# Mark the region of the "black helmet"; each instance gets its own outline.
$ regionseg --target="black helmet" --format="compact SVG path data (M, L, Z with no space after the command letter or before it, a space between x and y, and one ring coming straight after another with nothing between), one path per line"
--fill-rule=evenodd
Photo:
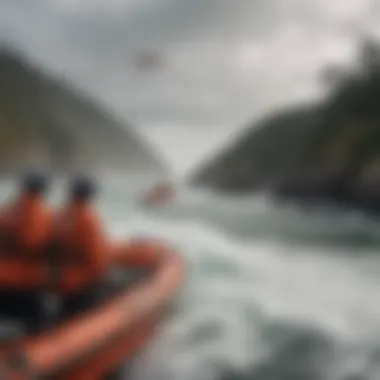
M71 197L76 200L90 200L96 196L97 190L96 182L90 176L84 175L77 175L72 181L70 192L71 192Z
M44 172L36 170L30 170L23 174L21 181L21 187L23 192L34 194L39 194L44 193L48 190L49 180L48 176Z

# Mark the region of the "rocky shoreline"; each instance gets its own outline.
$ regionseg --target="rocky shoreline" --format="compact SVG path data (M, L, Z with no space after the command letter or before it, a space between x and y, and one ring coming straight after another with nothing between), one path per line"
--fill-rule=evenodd
M216 181L209 185L217 192L238 195L254 194L260 192L266 192L278 202L293 201L300 204L325 203L341 207L353 209L359 209L369 213L380 214L380 173L375 173L370 171L359 175L348 170L337 171L331 168L317 169L311 166L309 169L265 180L264 184L261 179L253 177L249 178L241 178L232 180Z
M302 203L324 202L338 206L362 210L371 213L380 214L380 177L364 178L358 178L353 176L348 173L341 173L339 174L327 174L324 176L315 177L311 176L307 178L299 176L298 178L289 178L277 182L272 187L268 188L269 193L279 200L290 200Z

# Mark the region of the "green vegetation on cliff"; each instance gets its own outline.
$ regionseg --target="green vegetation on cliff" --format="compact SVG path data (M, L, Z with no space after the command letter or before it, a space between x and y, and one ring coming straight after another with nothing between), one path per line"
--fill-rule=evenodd
M129 172L153 172L161 175L165 170L162 161L131 127L120 124L98 105L73 89L63 80L47 74L20 54L5 48L0 49L0 172L7 172L19 168L37 158L57 170L70 170L78 166L94 169L99 168L107 168Z
M295 164L304 151L304 144L310 136L316 133L318 113L315 107L307 107L303 110L295 109L282 112L263 121L247 132L201 170L194 178L195 182L210 184L218 188L242 188L256 188L276 174L280 174L287 170Z
M279 192L303 196L312 195L326 197L338 197L347 198L352 195L359 189L366 191L380 189L380 49L372 40L365 40L361 46L359 63L355 70L341 78L324 101L319 104L295 107L278 113L254 125L242 136L224 151L201 169L193 178L194 182L222 190L241 191L251 191L260 188L266 188Z

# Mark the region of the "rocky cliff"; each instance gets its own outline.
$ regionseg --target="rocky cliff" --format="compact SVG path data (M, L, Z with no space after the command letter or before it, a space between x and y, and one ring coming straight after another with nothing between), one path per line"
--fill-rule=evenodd
M349 75L342 76L322 103L297 107L279 112L248 129L246 133L198 171L191 181L198 184L209 186L222 191L254 191L262 188L279 196L301 200L314 200L319 199L361 206L371 209L380 208L380 49L373 40L365 40L361 45L358 64Z
M58 78L37 66L18 53L0 47L0 172L3 173L19 169L29 163L37 161L45 163L58 171L72 170L77 167L109 169L126 173L146 173L163 174L167 170L161 159L132 127L119 122L98 104L72 88L63 78Z

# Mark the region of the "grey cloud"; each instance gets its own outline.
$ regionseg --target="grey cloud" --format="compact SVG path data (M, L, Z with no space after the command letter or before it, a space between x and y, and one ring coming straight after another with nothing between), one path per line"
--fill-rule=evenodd
M36 55L40 56L59 71L64 71L83 87L91 91L112 104L122 103L122 98L129 98L133 113L133 102L136 92L140 92L144 101L144 92L149 93L154 92L157 96L157 106L162 108L161 114L167 112L170 119L175 113L180 117L184 110L193 107L180 105L181 99L187 100L186 92L205 94L221 99L220 106L229 100L228 92L237 93L234 89L241 80L235 72L236 68L228 64L229 56L237 43L243 41L254 42L265 32L273 34L281 15L276 0L259 1L241 0L152 0L148 2L135 2L133 6L123 8L123 2L111 3L112 12L105 12L105 7L96 2L67 0L71 5L63 6L64 2L43 0L36 1L34 10L24 2L19 0L13 3L12 11L19 10L18 17L10 26L10 30L20 34L19 40L26 40L29 47ZM145 47L159 50L168 59L168 72L160 74L162 79L156 88L149 76L144 81L139 77L130 65L132 55L138 50ZM171 104L162 104L166 88L174 83L179 96L169 97ZM185 50L187 61L176 62L178 53ZM113 94L121 96L119 102L112 98ZM226 94L224 103L221 98L220 94ZM181 67L171 67L178 62ZM105 91L109 96L102 94L101 90ZM191 112L186 112L185 120ZM210 113L215 112L210 106ZM124 89L124 97L120 88Z
M195 127L235 126L262 108L318 91L317 74L321 67L330 62L348 62L352 57L356 35L363 29L376 29L379 12L375 0L110 0L0 0L0 25L1 35L29 53L47 66L67 76L78 86L104 102L122 116L140 125L173 125ZM151 73L137 72L132 60L138 51L156 50L162 56L163 68Z

